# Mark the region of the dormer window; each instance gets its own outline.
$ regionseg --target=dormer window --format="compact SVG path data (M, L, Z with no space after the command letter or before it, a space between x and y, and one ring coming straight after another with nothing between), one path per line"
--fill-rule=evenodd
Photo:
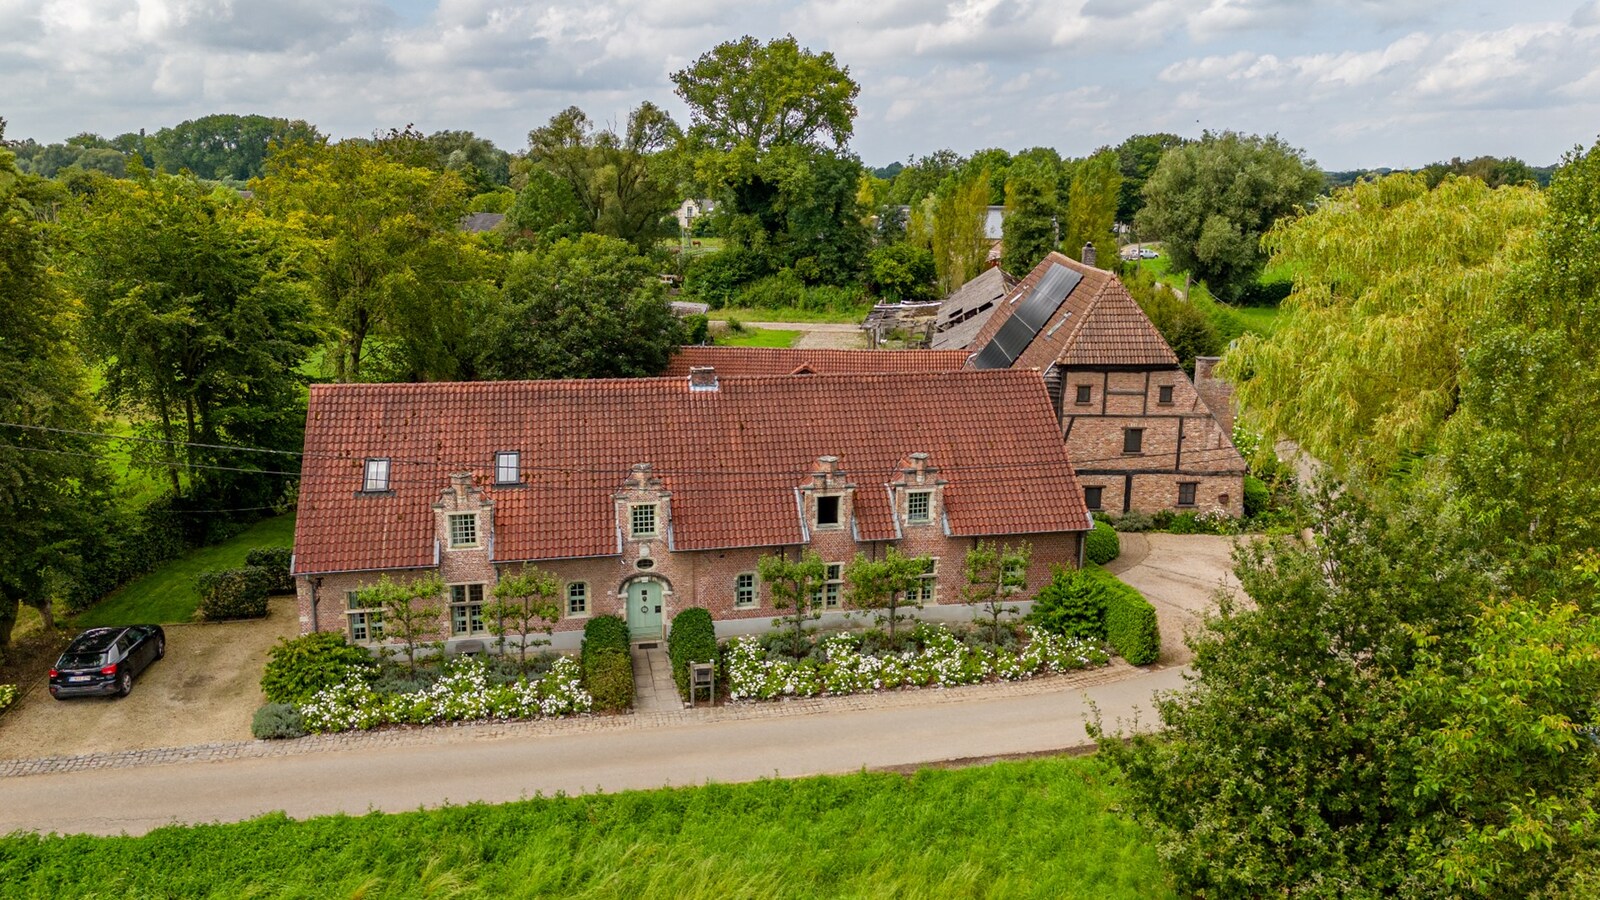
M907 494L907 521L911 524L928 524L931 520L931 491L912 491Z
M520 460L520 451L502 451L495 454L495 485L512 485L521 483Z
M841 526L841 515L840 496L821 496L816 498L816 527L822 529L837 528Z
M451 549L478 547L478 517L474 512L465 514L452 514L448 516L448 529L449 545Z
M373 493L388 492L390 483L390 460L386 458L366 458L365 463L363 485L362 492Z
M630 536L635 539L656 537L658 533L657 510L656 504L634 504L630 506L629 512Z

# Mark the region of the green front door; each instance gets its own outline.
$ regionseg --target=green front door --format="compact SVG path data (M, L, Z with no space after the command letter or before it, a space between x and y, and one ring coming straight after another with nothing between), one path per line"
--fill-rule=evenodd
M663 601L661 585L650 581L639 581L631 584L628 589L628 599L627 616L631 639L636 641L661 639L663 634Z

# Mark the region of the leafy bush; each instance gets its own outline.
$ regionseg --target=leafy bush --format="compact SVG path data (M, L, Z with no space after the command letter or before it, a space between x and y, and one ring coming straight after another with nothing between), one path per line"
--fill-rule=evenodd
M304 719L298 708L291 704L285 703L271 702L259 708L253 716L251 729L254 737L260 740L292 739L304 736L308 733L306 729Z
M675 682L681 694L687 696L688 686L688 663L693 662L716 662L718 658L716 637L712 617L708 610L698 607L691 607L676 614L672 620L668 641L668 655L672 666Z
M1155 608L1141 593L1109 573L1097 569L1091 570L1102 583L1105 602L1106 639L1114 651L1132 665L1143 665L1156 661L1160 651L1160 636Z
M1267 484L1260 479L1247 474L1244 479L1243 501L1244 513L1247 518L1252 518L1266 511L1271 503L1271 491Z
M1103 640L1106 636L1106 602L1103 585L1088 571L1057 566L1053 571L1051 581L1036 595L1033 606L1025 620L1051 633L1082 640Z
M689 266L685 276L684 293L717 309L731 304L741 288L764 274L765 264L760 255L738 248L730 248L699 256Z
M871 251L867 258L867 275L869 288L882 299L892 302L926 299L932 296L936 273L933 253L928 249L905 241L881 246Z
M255 548L247 552L245 560L246 566L258 567L266 570L270 575L272 580L269 589L270 593L277 594L294 593L295 587L290 571L293 549L288 547Z
M1105 520L1095 519L1093 528L1086 536L1085 551L1087 560L1101 566L1115 559L1120 553L1120 541L1114 528Z
M1151 516L1145 513L1131 510L1115 520L1115 530L1123 532L1134 533L1150 531L1154 524Z
M277 644L269 650L269 657L261 681L262 690L271 704L299 704L307 702L318 692L346 680L353 674L370 677L376 664L366 649L348 643L343 634L331 632L315 632L295 638L280 638Z
M634 683L631 658L625 650L606 649L585 654L583 665L583 681L588 693L593 699L594 708L603 710L620 711L631 707L634 697Z
M308 730L317 733L372 728L387 724L431 724L439 722L560 716L591 710L594 701L583 687L580 664L568 656L558 659L546 674L538 678L521 678L510 684L492 684L487 663L478 656L456 658L446 663L438 677L426 688L400 693L381 693L362 678L352 678L320 692L300 710Z
M709 326L709 317L703 314L693 314L684 318L685 334L685 343L693 345L703 344L708 340Z
M195 582L200 598L197 610L202 618L212 621L264 617L267 613L267 597L274 578L268 570L258 566L246 566L242 568L200 573Z
M1235 301L1235 305L1250 307L1276 307L1293 292L1292 278L1272 281L1254 281L1244 286Z
M19 691L17 685L9 684L0 684L0 712L3 712L16 701Z
M608 650L619 650L625 653L629 651L630 639L627 623L620 617L615 615L602 615L591 618L585 625L580 654L586 658L592 653Z
M776 273L760 279L744 288L739 295L739 304L744 307L772 309L801 307L806 297L807 289L800 276L790 269L783 269Z

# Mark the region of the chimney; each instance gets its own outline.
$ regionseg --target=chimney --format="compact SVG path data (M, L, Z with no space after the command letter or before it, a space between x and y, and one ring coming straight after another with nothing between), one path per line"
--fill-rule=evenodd
M718 378L714 367L710 366L694 366L689 369L689 387L692 392L714 392L719 390Z
M468 472L452 473L450 477L451 483L451 488L459 499L465 499L472 490L472 473Z
M1082 250L1082 262L1087 266L1093 267L1096 266L1097 256L1096 250L1092 242L1086 242Z

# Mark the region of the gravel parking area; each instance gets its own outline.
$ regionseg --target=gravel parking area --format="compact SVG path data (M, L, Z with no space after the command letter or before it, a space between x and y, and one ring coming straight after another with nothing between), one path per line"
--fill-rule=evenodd
M127 698L78 698L58 702L48 694L45 670L25 685L18 707L0 717L0 759L64 756L250 739L250 717L264 701L258 684L270 648L280 636L291 636L298 631L293 596L272 597L266 619L230 623L166 625L167 649L165 658L152 664L138 678Z
M1163 643L1159 663L1163 665L1181 665L1193 657L1184 639L1186 632L1199 626L1204 611L1214 606L1214 599L1219 590L1238 591L1240 585L1232 572L1231 554L1237 537L1210 535L1178 535L1159 533L1119 533L1123 553L1105 567L1147 597L1156 608Z

